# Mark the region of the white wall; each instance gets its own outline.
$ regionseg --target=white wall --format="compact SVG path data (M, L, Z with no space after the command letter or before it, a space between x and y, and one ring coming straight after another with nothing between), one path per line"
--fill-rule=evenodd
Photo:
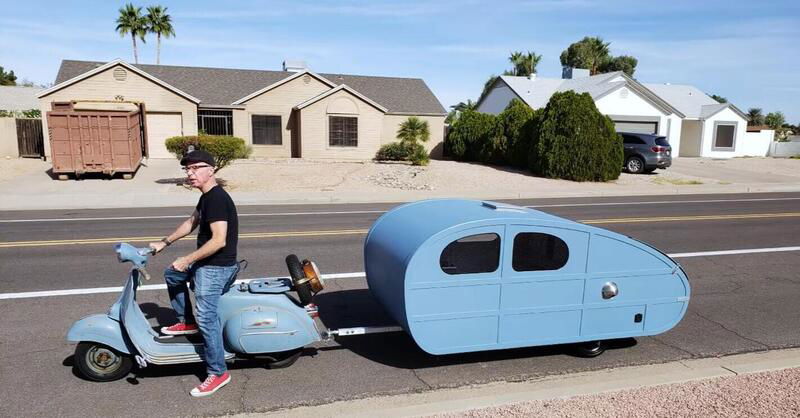
M663 131L661 127L659 127L660 133L666 137L672 148L672 156L676 157L680 155L681 145L681 138L683 122L681 118L674 114L670 115L665 117L665 122L663 125Z
M729 108L727 108L709 118L703 121L702 157L719 158L730 158L743 155L738 153L740 146L743 149L748 149L748 145L742 145L745 143L746 123L744 119ZM735 123L737 124L735 132L734 147L732 151L722 150L713 150L713 143L715 122Z
M774 138L774 130L763 130L759 132L745 132L743 140L737 145L736 152L736 156L755 156L762 157L767 156Z
M490 91L480 104L476 111L497 115L502 112L508 105L513 98L519 98L503 81L497 81L494 88Z
M800 142L772 142L769 153L770 156L779 157L788 157L800 155Z
M0 157L19 157L18 142L16 128L16 119L12 117L4 117L0 119Z
M606 95L595 101L596 106L601 113L613 115L650 116L655 117L664 118L664 121L659 120L659 132L661 132L661 125L665 124L666 115L650 103L641 97L635 92L626 87L622 87Z

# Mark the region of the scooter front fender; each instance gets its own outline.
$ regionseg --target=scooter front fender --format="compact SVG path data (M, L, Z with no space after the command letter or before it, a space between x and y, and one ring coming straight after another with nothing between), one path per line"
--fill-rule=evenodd
M113 348L122 353L131 354L132 351L126 343L120 323L110 318L105 314L95 314L83 318L75 322L68 332L66 338L69 343L77 343L85 341L97 342Z

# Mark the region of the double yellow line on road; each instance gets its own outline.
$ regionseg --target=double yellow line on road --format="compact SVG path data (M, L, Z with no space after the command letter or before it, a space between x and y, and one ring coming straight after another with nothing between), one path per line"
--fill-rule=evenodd
M618 218L578 220L582 223L598 225L603 224L638 223L723 220L785 218L800 217L800 212L786 212L780 213L713 215L679 216L653 217ZM63 245L77 245L108 244L122 242L153 242L161 240L161 236L141 236L137 237L123 237L55 240L21 241L0 242L0 248L37 247ZM252 233L244 233L239 235L239 239L246 239L259 238L263 239L276 238L309 237L366 234L369 229L345 229L343 230L299 231ZM191 239L197 237L192 235L187 237Z

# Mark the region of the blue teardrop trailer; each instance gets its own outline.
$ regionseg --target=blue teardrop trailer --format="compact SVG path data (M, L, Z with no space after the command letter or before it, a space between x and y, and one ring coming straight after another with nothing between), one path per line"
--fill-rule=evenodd
M435 355L567 343L590 342L663 333L676 325L686 313L690 294L689 282L683 269L668 256L652 247L629 237L527 208L496 203L466 200L426 200L399 206L380 217L372 226L366 238L364 250L365 268L369 289L389 314L425 352Z

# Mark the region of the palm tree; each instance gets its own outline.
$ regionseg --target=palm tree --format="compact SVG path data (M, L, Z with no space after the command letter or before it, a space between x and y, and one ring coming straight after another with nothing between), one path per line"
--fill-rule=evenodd
M749 108L747 115L749 119L748 124L750 126L761 126L765 124L764 116L761 108Z
M430 137L430 132L428 122L421 119L415 116L411 116L401 124L397 132L397 139L400 139L401 144L408 145L415 145L421 142L427 142Z
M131 3L127 3L125 6L119 9L119 16L117 19L117 25L116 29L123 37L128 34L130 34L132 39L135 63L138 63L138 52L136 42L136 37L139 37L142 42L145 42L144 36L147 34L147 23L145 19L141 14L141 7L134 7Z
M167 9L166 7L158 6L151 6L147 8L147 14L145 17L147 24L147 28L148 32L157 34L157 60L156 65L160 64L160 44L162 35L166 38L176 35L171 22L171 16L166 13Z
M532 74L536 73L536 67L541 60L542 56L530 51L523 53L519 51L515 51L508 57L513 66L511 71L507 71L508 75L521 76L529 76Z
M515 51L509 56L509 60L512 65L511 75L518 76L522 74L519 74L519 69L521 68L521 64L524 58L523 53L519 51Z
M603 42L602 38L596 37L585 37L581 42L585 58L590 70L590 75L594 75L598 73L599 68L609 56L610 52L609 50L610 42Z

